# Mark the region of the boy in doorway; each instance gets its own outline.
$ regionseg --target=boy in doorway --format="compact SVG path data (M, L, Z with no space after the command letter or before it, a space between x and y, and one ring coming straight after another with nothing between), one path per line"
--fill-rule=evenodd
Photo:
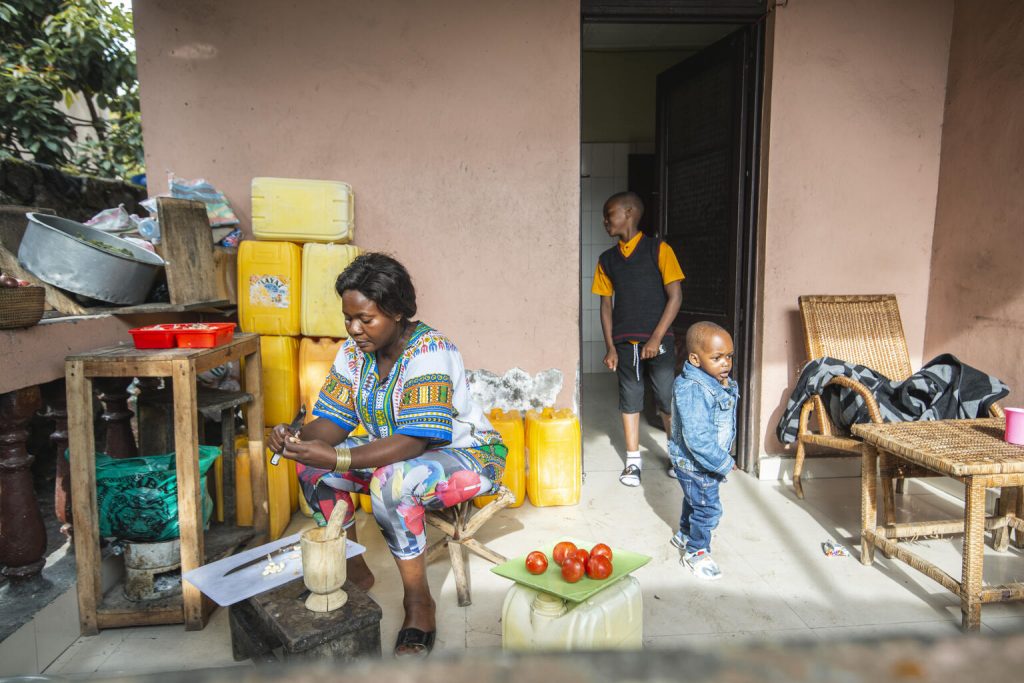
M731 452L736 433L738 390L736 382L730 378L734 351L732 338L726 330L712 322L697 322L689 328L686 336L687 358L681 374L674 382L669 453L684 496L679 529L670 542L684 552L681 561L698 579L715 580L721 578L721 571L710 555L711 535L723 514L718 488L735 465Z
M621 192L610 197L603 207L604 227L610 236L618 238L618 243L601 254L595 270L592 292L601 297L600 315L606 350L604 365L618 374L619 403L626 443L626 462L619 479L622 484L633 487L641 484L641 461L639 449L639 426L644 397L644 376L650 381L666 433L670 433L671 395L675 360L674 339L671 327L681 304L681 282L684 277L673 250L661 240L644 235L638 228L644 211L642 200L635 192ZM668 473L674 477L674 471L670 466Z

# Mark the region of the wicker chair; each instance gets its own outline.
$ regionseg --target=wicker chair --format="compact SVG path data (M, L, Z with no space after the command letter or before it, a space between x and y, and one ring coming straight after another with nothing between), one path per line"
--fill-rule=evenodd
M889 295L803 295L799 299L807 360L830 357L872 368L894 381L903 381L913 373L896 297ZM831 423L820 397L815 395L801 407L793 483L798 498L804 497L801 479L807 445L819 446L850 456L861 456L861 442L847 433L843 433ZM872 422L883 422L875 397L864 385L848 377L835 377L828 384L841 385L855 391L863 398ZM812 431L808 425L812 413L817 413L818 431ZM1004 411L997 405L992 405L991 415L1001 417Z

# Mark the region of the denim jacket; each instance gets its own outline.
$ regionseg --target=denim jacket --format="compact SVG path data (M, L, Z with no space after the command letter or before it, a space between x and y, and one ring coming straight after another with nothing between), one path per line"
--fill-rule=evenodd
M683 371L674 381L673 389L671 435L668 444L669 454L674 464L682 470L711 472L724 477L734 467L734 460L730 453L736 434L736 411L739 395L737 383L730 378L728 387L723 386L706 373L688 361L684 363Z

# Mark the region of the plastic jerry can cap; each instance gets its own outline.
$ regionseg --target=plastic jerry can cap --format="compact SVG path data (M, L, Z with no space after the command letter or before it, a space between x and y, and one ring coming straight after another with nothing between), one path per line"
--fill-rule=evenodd
M532 604L532 608L535 614L543 616L556 617L560 616L567 611L565 600L549 593L541 591L535 597Z

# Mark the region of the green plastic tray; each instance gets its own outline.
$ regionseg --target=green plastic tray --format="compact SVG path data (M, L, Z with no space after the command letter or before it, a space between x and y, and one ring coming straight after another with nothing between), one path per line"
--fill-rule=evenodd
M547 571L539 575L530 574L525 567L525 555L514 558L492 568L491 571L501 576L572 602L582 602L603 589L649 562L651 557L637 553L612 547L613 559L613 573L606 579L598 581L585 576L575 583L566 583L561 574L561 567L553 562L552 551L557 542L537 547L547 556L549 563ZM580 547L588 550L594 546L596 542L583 541L573 538L564 538Z

